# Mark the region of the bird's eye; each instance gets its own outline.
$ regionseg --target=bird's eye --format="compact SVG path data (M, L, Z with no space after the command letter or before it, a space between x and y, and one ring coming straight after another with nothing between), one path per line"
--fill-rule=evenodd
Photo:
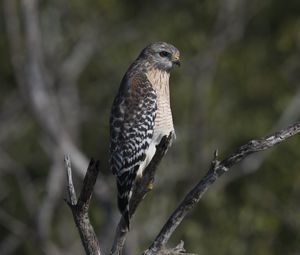
M167 57L171 54L170 53L166 51L162 51L159 53L161 57Z

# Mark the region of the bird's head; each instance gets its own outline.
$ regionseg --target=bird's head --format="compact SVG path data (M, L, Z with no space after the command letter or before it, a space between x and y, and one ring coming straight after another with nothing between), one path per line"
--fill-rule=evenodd
M143 50L141 53L139 58L141 58L146 59L149 63L151 65L155 67L156 68L166 71L170 71L174 65L180 66L180 53L178 49L174 46L168 43L164 42L156 42L149 45L145 48Z

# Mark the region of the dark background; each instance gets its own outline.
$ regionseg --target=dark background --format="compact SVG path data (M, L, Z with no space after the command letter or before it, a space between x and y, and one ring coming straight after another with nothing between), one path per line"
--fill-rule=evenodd
M114 231L119 215L116 205L116 191L114 178L109 171L107 162L109 110L123 74L142 49L152 41L166 41L172 43L181 51L182 67L173 71L170 83L171 101L177 138L158 170L154 189L143 202L133 220L126 248L126 254L140 254L152 241L169 215L185 194L207 171L215 149L219 149L221 158L249 139L261 137L300 119L300 2L296 0L283 1L233 0L178 1L64 0L41 1L29 0L2 0L0 10L0 226L0 255L14 254L27 255L43 254L52 255L84 253L71 213L63 200L66 196L63 154L71 154L77 188L79 189L90 156L101 160L101 171L90 210L91 219L105 251L111 246ZM214 185L176 231L169 245L175 245L182 239L188 252L213 255L229 254L233 255L250 254L263 255L300 254L300 137L296 137L264 153L257 154L231 170Z

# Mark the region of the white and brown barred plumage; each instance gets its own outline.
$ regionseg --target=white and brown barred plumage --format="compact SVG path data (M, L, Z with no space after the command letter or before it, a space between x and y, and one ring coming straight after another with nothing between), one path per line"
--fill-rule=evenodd
M118 206L129 228L129 203L134 183L137 177L142 177L143 171L148 165L155 153L156 147L159 143L162 137L174 131L172 115L170 105L169 82L170 72L174 64L179 65L179 51L173 45L163 42L159 42L148 45L129 68L123 78L117 95L113 103L110 119L110 167L113 174L117 176L118 200Z

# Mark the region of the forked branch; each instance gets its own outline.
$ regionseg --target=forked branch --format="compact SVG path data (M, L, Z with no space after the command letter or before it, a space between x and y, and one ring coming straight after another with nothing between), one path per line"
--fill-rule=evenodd
M186 196L169 218L149 248L142 255L168 255L191 254L185 252L182 242L173 249L167 249L166 245L175 230L186 216L196 205L210 186L222 175L234 165L238 163L253 153L268 149L299 133L300 131L300 123L296 123L287 128L260 139L256 140L252 140L241 146L234 152L222 161L217 160L218 154L216 150L210 167L207 173ZM91 161L84 180L84 185L78 200L77 200L72 180L71 171L70 158L67 156L65 160L68 177L69 205L72 211L77 228L78 227L79 233L87 255L101 255L100 251L100 247L94 231L88 219L88 209L93 187L96 181L97 175L99 171L99 162ZM167 137L164 137L161 142L157 147L157 150L152 160L144 172L143 179L136 184L130 204L130 215L133 215L139 204L150 190L149 188L153 182L155 171L160 161L169 147L173 134L171 134ZM111 252L114 255L121 255L123 249L128 231L122 217L117 228L114 243Z
M87 255L101 255L100 246L97 237L91 224L89 220L88 213L89 206L93 190L99 171L99 161L95 161L91 159L85 176L82 189L78 201L77 199L75 189L73 183L72 176L71 161L69 156L65 156L65 166L67 173L67 178L68 184L67 184L69 200L70 201L66 201L72 211L73 216L74 220L79 232L83 246Z

